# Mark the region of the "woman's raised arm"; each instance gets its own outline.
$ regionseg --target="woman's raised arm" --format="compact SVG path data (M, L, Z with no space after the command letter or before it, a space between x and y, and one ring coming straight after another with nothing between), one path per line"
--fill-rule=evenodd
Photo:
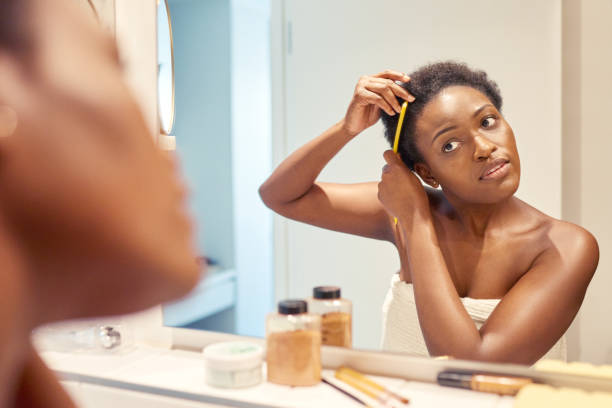
M394 81L409 81L407 75L392 71L386 71L375 75L361 77L357 84L345 117L322 134L297 150L281 163L259 189L262 200L269 208L286 217L321 227L362 236L393 241L393 234L390 227L389 217L377 197L377 183L341 184L316 182L317 177L330 160L350 141L358 134L378 121L381 108L391 115L401 112L397 97L410 101L415 98Z

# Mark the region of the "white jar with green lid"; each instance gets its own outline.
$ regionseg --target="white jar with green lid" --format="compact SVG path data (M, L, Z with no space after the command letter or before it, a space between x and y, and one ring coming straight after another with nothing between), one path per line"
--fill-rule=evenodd
M240 388L252 386L259 384L262 380L262 363L264 355L263 347L251 342L236 341L211 344L203 349L205 364L205 377L207 384L217 387L228 388Z

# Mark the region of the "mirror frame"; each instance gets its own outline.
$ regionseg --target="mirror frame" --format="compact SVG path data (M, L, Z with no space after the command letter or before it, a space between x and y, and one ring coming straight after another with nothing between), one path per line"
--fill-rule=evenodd
M168 33L170 45L171 67L171 111L169 117L169 123L165 125L162 119L161 98L158 90L158 110L160 133L167 136L172 134L174 127L176 110L175 101L175 92L176 88L175 81L175 64L174 47L173 34L172 19L168 2L168 0L157 0L157 10L159 15L159 7L164 6L166 10L166 14L168 18L168 23L169 31ZM159 25L158 26L156 39L159 45L159 38L161 34ZM159 77L159 71L158 73L158 89L160 84ZM159 65L159 46L158 48L158 67Z

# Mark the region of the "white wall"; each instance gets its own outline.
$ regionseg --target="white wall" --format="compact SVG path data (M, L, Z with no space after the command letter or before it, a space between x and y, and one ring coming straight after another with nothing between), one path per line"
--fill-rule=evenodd
M522 178L518 196L548 214L561 217L561 0L536 1L423 1L389 0L376 2L349 0L289 0L279 3L284 29L284 64L279 72L286 87L281 97L286 110L285 129L276 129L275 145L283 157L320 133L343 116L358 77L390 68L409 72L426 63L446 59L457 59L484 70L500 85L504 99L503 112L514 130L522 163ZM288 296L308 296L312 287L321 284L338 284L355 304L355 346L365 348L378 348L381 331L381 307L391 274L399 269L396 250L389 244L323 230L294 222L287 222L287 253L277 255L279 259L286 255L286 281ZM322 173L321 181L351 182L377 180L383 163L382 152L389 147L383 140L382 127L378 124L353 140Z
M571 329L575 347L569 349L572 358L596 363L612 363L612 303L610 292L612 285L611 264L609 255L612 251L612 193L608 186L608 178L611 173L609 166L610 159L607 147L612 139L612 124L609 120L611 106L610 97L612 93L612 50L609 45L612 38L612 2L605 0L590 0L572 1L564 0L564 39L563 112L564 116L563 133L563 218L581 225L593 233L597 239L600 247L600 260L598 269L589 288L578 319Z
M157 138L159 128L157 112L157 62L156 27L157 21L156 0L115 0L116 14L115 29L118 46L125 69L125 78L133 93L140 105L152 135Z

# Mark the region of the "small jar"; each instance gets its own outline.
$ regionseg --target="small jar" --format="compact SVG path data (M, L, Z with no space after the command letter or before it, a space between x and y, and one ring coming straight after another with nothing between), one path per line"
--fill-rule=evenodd
M293 386L309 386L318 384L321 379L321 364L320 347L321 343L320 322L320 316L307 313L308 309L307 302L303 300L285 300L278 303L278 313L269 314L266 321L266 335L267 345L266 356L268 381L277 384Z
M252 386L259 384L262 380L262 364L264 352L262 347L254 343L238 341L232 341L212 344L204 348L205 372L205 377L207 384L215 387L230 388L240 388Z
M341 291L339 287L333 286L320 286L313 289L313 297L309 299L309 309L311 313L317 314L321 315L322 344L327 345L351 348L352 344L352 304L349 300L341 298Z

